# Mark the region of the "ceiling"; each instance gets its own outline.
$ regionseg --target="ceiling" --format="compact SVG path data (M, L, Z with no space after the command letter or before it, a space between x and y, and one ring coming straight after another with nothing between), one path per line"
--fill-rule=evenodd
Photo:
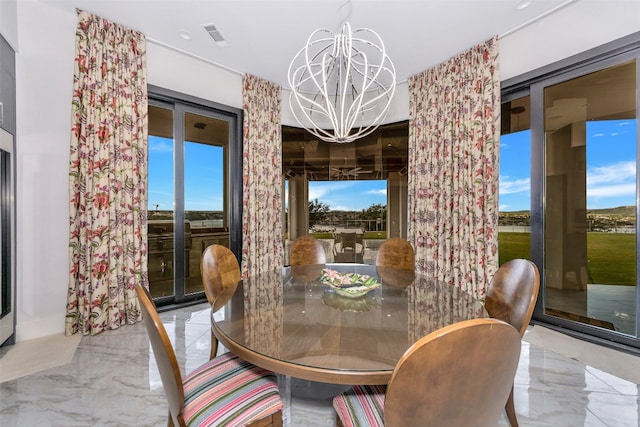
M403 82L409 77L434 66L459 53L496 35L502 36L534 22L560 8L571 7L575 0L400 0L389 1L375 0L298 0L292 1L240 0L39 0L43 3L75 13L75 8L85 10L145 33L149 42L170 47L239 73L253 74L287 88L287 74L289 63L315 29L326 28L335 32L343 21L348 21L354 29L364 27L372 29L382 37L388 54L397 69L397 82ZM213 24L226 41L226 46L217 45L203 26Z

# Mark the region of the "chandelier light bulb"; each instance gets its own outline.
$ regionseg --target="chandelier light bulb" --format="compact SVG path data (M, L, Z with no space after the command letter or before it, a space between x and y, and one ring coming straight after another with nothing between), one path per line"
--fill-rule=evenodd
M335 34L326 29L319 29L313 32L305 45L293 58L288 71L288 79L291 90L290 105L293 116L302 127L325 142L347 143L370 134L381 124L386 117L395 89L396 74L394 65L386 54L384 44L378 34L367 28L356 29L352 32L349 23L345 21L339 34Z

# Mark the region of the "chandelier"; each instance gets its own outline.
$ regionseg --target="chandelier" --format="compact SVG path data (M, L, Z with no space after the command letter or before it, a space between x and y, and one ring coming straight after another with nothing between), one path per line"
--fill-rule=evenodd
M368 28L362 28L352 31L348 22L344 22L340 32L336 34L324 28L314 31L308 39L306 44L294 57L288 69L288 79L291 90L289 101L291 110L296 120L302 127L325 142L348 143L372 133L386 117L395 89L396 74L394 65L386 54L383 41L378 34Z

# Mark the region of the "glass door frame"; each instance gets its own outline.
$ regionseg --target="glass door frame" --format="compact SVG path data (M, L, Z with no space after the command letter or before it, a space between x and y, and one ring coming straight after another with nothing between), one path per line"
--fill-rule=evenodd
M227 222L229 229L229 247L239 260L241 259L242 243L242 198L243 186L242 182L243 118L243 110L155 86L148 85L149 105L155 106L173 111L174 175L174 250L173 270L175 295L167 297L153 298L157 306L181 304L204 299L204 292L186 294L185 272L186 268L184 257L185 248L184 163L184 147L185 139L184 118L187 113L201 115L228 122L229 126L229 137L226 161Z
M533 316L533 321L550 328L560 330L565 334L604 345L640 354L640 268L636 273L636 336L626 335L582 323L545 314L545 265L544 261L545 153L544 110L544 88L632 60L636 59L636 123L640 123L640 32L571 57L559 62L502 82L502 99L508 99L529 92L531 99L531 231L531 259L541 270L541 281L540 290ZM637 165L636 176L636 261L640 260L640 169ZM640 164L640 132L637 134L636 165Z
M16 191L15 147L14 135L0 127L0 251L2 258L0 269L0 282L2 288L0 292L0 345L15 343L16 315L16 205L15 197Z

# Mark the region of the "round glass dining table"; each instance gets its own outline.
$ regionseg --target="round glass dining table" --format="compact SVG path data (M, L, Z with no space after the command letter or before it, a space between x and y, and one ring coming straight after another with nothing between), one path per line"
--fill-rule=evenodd
M288 267L250 277L239 282L232 297L224 307L223 315L216 314L212 319L213 332L224 346L239 357L278 374L311 381L335 384L387 384L398 361L409 347L420 338L444 326L468 319L488 316L481 301L453 286L441 283L409 271L361 264L326 264Z

